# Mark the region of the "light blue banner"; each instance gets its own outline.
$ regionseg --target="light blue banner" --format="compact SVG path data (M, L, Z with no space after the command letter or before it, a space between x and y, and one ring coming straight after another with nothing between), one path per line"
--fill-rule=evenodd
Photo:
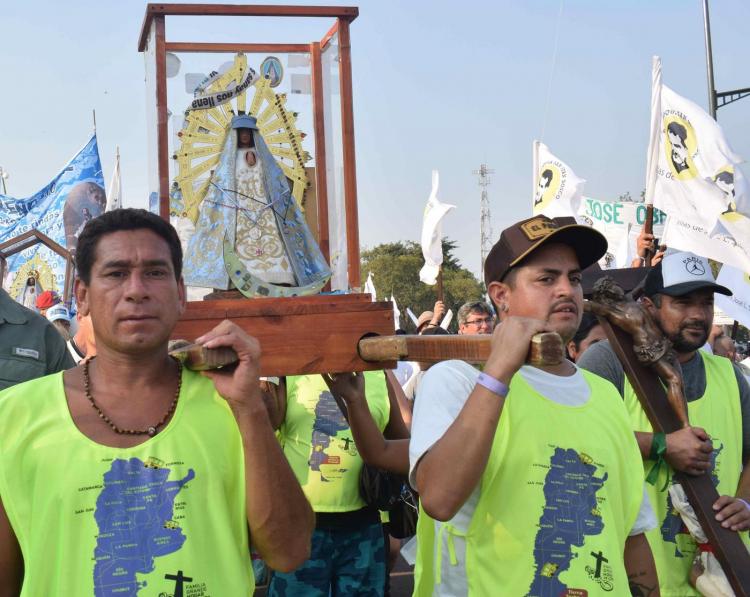
M30 197L21 199L0 194L0 242L6 241L35 228L69 250L74 250L79 235L87 221L103 213L106 205L106 195L95 133L81 151L41 190ZM62 294L65 274L65 260L43 245L39 244L9 258L7 275L2 284L16 300L22 301L28 276L37 277L37 294L44 290L53 290Z

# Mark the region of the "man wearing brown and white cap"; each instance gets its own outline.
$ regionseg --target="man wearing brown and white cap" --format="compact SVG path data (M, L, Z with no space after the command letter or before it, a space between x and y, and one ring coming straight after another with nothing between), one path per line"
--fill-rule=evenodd
M420 493L423 511L418 528L419 546L414 595L565 595L626 594L636 585L651 595L658 595L658 580L644 531L654 526L654 518L644 494L641 461L623 403L612 385L564 360L558 364L536 367L525 364L532 336L541 332L557 332L565 344L573 337L583 314L581 271L606 253L606 239L592 228L577 225L574 219L537 216L508 227L487 256L484 273L488 292L503 322L493 332L491 352L482 373L462 361L447 361L433 366L424 377L415 407L410 448L410 480Z
M624 399L644 462L644 471L654 483L647 486L659 526L647 534L656 563L663 595L680 596L701 595L687 583L697 546L672 506L667 487L674 470L696 475L708 473L721 496L714 505L717 520L726 528L737 531L750 529L750 474L746 465L750 452L750 388L741 371L730 361L702 350L711 330L714 310L714 293L732 295L731 290L716 283L707 259L688 252L668 251L661 262L651 269L645 280L643 303L672 345L681 366L691 426L670 434L654 433L613 349L606 341L598 343L585 353L578 364L612 382ZM670 466L659 467L655 464L663 460Z

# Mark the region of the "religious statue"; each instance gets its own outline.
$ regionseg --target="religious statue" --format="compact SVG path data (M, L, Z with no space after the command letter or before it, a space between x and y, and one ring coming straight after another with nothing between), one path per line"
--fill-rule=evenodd
M617 285L611 277L606 276L595 282L592 299L584 302L585 310L606 318L611 323L629 334L633 340L633 348L639 361L651 367L667 387L667 398L682 427L689 427L687 404L684 394L681 370L670 342L664 335L652 317L642 305L627 297L621 287Z
M231 283L246 295L289 296L318 292L332 274L292 195L287 178L268 148L253 116L242 114L233 117L217 165L211 176L207 193L201 204L195 231L189 240L185 263L185 278L188 285L228 290Z
M43 290L39 282L39 273L35 271L30 271L26 283L19 299L19 302L30 310L37 311L36 300Z

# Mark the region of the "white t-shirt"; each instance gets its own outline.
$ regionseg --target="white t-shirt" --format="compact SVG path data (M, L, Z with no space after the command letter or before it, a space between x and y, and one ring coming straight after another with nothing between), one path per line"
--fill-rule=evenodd
M422 378L414 408L409 449L410 461L409 483L414 487L416 465L424 454L440 439L459 414L475 385L479 374L477 369L465 362L454 360L440 363L430 368ZM524 366L518 371L528 383L541 395L560 404L579 407L589 401L590 387L577 367L572 376L558 376L530 366ZM452 539L458 565L450 565L450 558L442 558L441 583L435 586L434 596L455 596L468 594L465 567L465 541L459 535L453 534ZM480 496L479 484L461 508L448 523L460 533L467 532ZM630 535L637 535L656 527L657 522L644 485L643 501ZM449 533L439 533L442 523L436 521L435 537L443 537L443 549L448 550Z

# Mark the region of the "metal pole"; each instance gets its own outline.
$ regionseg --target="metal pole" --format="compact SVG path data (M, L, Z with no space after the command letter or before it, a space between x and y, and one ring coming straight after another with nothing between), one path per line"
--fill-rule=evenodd
M706 54L706 60L709 98L709 111L712 117L716 120L716 95L714 81L712 50L709 15L708 0L703 0L704 27Z

